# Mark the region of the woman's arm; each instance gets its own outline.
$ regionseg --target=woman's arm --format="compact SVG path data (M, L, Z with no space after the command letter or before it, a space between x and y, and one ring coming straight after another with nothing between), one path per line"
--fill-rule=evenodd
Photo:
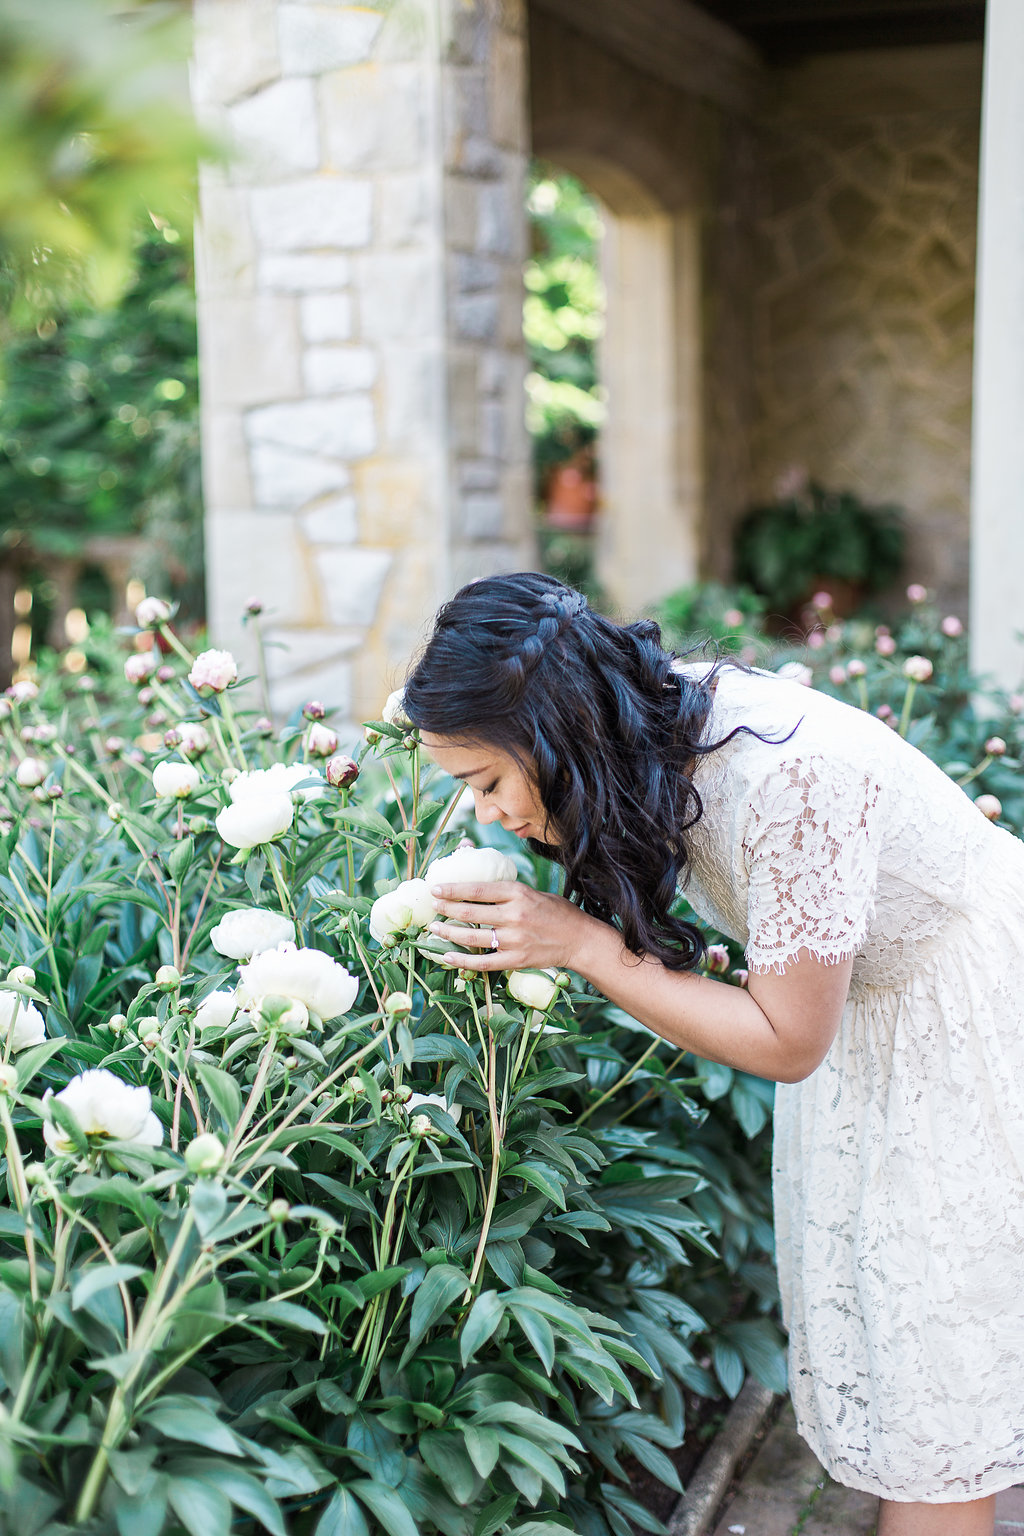
M808 1076L825 1057L839 1024L848 992L853 959L826 964L803 950L779 973L751 975L746 990L692 973L670 971L654 958L641 960L624 948L617 929L586 914L569 901L511 882L436 888L434 895L442 919L430 931L449 941L484 948L482 955L448 954L445 962L484 972L550 966L570 968L652 1030L697 1055L770 1079L793 1082ZM492 926L499 936L500 949L489 950ZM466 922L482 926L467 933Z

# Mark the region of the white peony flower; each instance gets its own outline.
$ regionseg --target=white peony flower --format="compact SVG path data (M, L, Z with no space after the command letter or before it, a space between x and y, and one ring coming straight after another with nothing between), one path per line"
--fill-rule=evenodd
M150 1089L131 1086L106 1069L96 1067L77 1075L55 1097L71 1114L85 1135L103 1135L116 1140L158 1147L163 1141L163 1127L151 1108ZM59 1126L47 1117L43 1126L44 1137L50 1149L59 1154L74 1152L74 1143ZM44 1106L54 1096L49 1092L44 1099Z
M411 1116L424 1105L433 1105L448 1114L457 1125L461 1114L461 1106L456 1103L450 1102L441 1094L423 1094L413 1092L406 1101L404 1107L407 1113Z
M493 848L468 847L456 849L452 854L433 860L427 868L424 878L429 885L477 884L517 880L518 872L512 859Z
M543 1012L549 1008L557 996L559 990L556 980L557 972L553 969L546 969L542 971L515 971L509 972L506 979L509 993L524 1006Z
M152 777L155 795L159 798L172 798L183 799L194 793L200 782L200 775L197 769L190 764L166 761L155 766Z
M795 661L782 664L777 670L776 676L796 683L803 686L810 686L813 679L812 669L802 663Z
M400 727L412 725L404 709L404 687L390 693L382 709L380 719L385 722Z
M248 960L254 955L288 941L294 942L296 936L294 922L280 913L258 908L248 908L228 911L211 931L209 939L220 955L239 960Z
M268 995L291 997L301 1002L323 1022L346 1013L355 1002L359 988L358 980L343 966L318 950L297 947L287 942L256 955L247 965L240 967L240 980L236 995L243 1004Z
M140 629L150 628L166 621L171 616L171 605L165 600L155 597L145 597L137 606L135 611L136 623Z
M236 661L229 651L211 649L202 653L197 657L188 674L188 680L197 691L205 687L216 693L223 692L229 685L237 680L238 673Z
M195 1023L198 1030L202 1031L208 1028L223 1028L230 1024L240 1006L234 991L220 990L207 995L197 1009L195 1016Z
M436 918L437 914L428 884L423 878L401 882L394 890L379 897L372 905L369 917L370 934L382 945L391 945L403 934L421 930Z
M40 759L30 756L21 760L17 768L15 778L20 787L30 789L35 788L44 782L48 771L45 763Z
M238 803L262 796L298 793L302 800L316 799L324 793L324 782L320 769L313 765L301 763L290 764L276 763L267 769L251 770L237 774L231 783L229 791L232 802ZM300 789L295 788L301 784L306 786Z
M38 1008L30 1002L25 1002L18 993L0 989L0 1040L10 1039L11 1050L16 1052L41 1043L46 1039L44 1019ZM15 975L12 971L10 980Z
M240 850L245 850L269 842L283 834L291 826L295 808L290 794L261 794L227 806L218 813L215 819L217 829L224 842Z
M18 704L35 701L39 694L39 689L36 683L27 679L23 679L13 682L6 690L7 697Z

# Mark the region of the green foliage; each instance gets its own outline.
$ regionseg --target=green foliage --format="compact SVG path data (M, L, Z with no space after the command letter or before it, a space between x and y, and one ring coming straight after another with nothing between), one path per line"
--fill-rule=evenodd
M148 209L180 226L190 222L197 157L212 147L200 134L189 111L184 76L190 49L190 7L176 0L6 0L0 15L0 131L5 149L0 164L0 310L18 327L50 316L76 300L105 305L120 296L131 274L140 219Z
M811 596L817 583L831 577L851 584L861 596L880 591L900 575L906 539L901 515L894 506L871 507L849 492L829 492L812 482L795 494L751 510L737 526L734 541L734 566L736 582L748 585L764 598L767 607L784 615Z
M596 259L601 226L596 203L576 179L535 162L528 187L527 207L531 222L532 250L525 269L524 333L530 369L527 381L527 424L534 441L534 458L538 484L541 488L551 467L592 439L604 420L605 408L596 373L596 344L603 332L604 293Z
M73 311L9 342L0 389L0 498L7 514L3 542L46 555L74 554L90 535L143 535L150 569L138 573L168 586L192 613L201 612L202 548L195 301L189 250L174 228L163 221L135 238L135 271L119 304L102 311Z
M273 740L238 686L201 699L184 676L191 659L168 623L149 678L130 687L110 643L93 634L86 675L73 681L55 657L4 701L0 834L1 1122L7 1201L0 1214L0 1490L12 1530L225 1535L237 1521L296 1536L589 1532L628 1536L631 1521L655 1528L627 1491L623 1455L674 1483L666 1453L682 1436L684 1392L734 1393L742 1369L781 1382L781 1341L772 1317L767 1161L770 1085L693 1060L569 978L543 1013L518 1005L502 979L463 978L437 964L446 946L413 924L382 947L369 929L373 900L426 868L460 836L459 787L429 767L400 725L374 721L355 784L334 790L318 776L323 729L297 719ZM223 812L252 806L237 773L292 767L282 832L237 851ZM254 908L294 930L301 960L250 940L237 971L221 924ZM551 887L554 872L501 833L520 875ZM109 1071L101 1099L83 1101L85 1068ZM206 744L180 741L185 723L205 724Z

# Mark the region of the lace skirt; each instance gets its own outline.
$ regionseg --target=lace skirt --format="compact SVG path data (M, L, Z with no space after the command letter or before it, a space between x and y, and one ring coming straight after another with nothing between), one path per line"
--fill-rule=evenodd
M992 884L990 908L957 921L902 988L861 986L851 995L839 1034L826 1060L807 1081L777 1090L774 1157L777 1250L784 1315L790 1334L790 1384L800 1431L831 1476L848 1486L898 1501L954 1502L980 1498L1022 1481L1024 1465L1024 858L1015 856Z

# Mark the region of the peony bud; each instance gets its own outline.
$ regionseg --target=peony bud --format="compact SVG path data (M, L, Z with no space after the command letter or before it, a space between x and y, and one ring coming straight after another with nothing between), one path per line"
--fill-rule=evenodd
M894 717L894 712L891 706L887 704L881 704L875 712L877 718L883 721L891 721Z
M405 992L396 992L391 994L385 999L384 1006L385 1012L391 1017L405 1017L412 1011L413 1001L410 995Z
M155 977L155 984L164 991L175 991L181 982L181 975L175 966L167 964L160 967L157 971Z
M335 752L338 746L338 736L334 731L314 721L307 730L306 743L307 751L316 756L328 758Z
M16 1093L18 1088L18 1075L17 1070L13 1065L0 1063L0 1095L12 1095Z
M1004 739L998 736L992 736L985 741L984 746L984 751L989 755L993 757L1003 756L1007 750L1007 745Z
M917 683L925 683L933 676L933 665L929 659L922 656L915 655L909 657L904 661L902 669L904 675L910 680Z
M712 944L707 947L705 958L705 968L711 974L719 975L724 974L729 969L730 959L728 948L722 944Z
M18 784L23 788L32 789L43 783L48 771L45 763L34 757L26 757L18 765L15 776Z
M410 1133L416 1138L421 1139L430 1135L433 1129L432 1123L428 1116L421 1113L412 1117L409 1124Z
M107 808L107 815L110 821L116 824L122 820L124 813L124 808L120 803L115 801L110 803Z
M956 615L947 615L941 620L940 627L942 633L949 638L956 638L962 635L964 626L961 620Z
M729 628L737 628L743 625L744 620L744 616L741 610L737 608L729 608L722 613L722 623Z
M894 654L897 648L896 642L889 634L883 634L878 636L875 643L875 650L878 655L884 657L888 657Z
M731 977L739 987L744 988L748 987L749 975L748 969L743 968L734 968L731 973Z
M906 590L907 600L914 604L920 604L925 602L928 596L927 589L922 585L918 583L911 583Z
M270 1202L267 1208L267 1216L273 1223L282 1223L289 1218L291 1211L290 1203L281 1197Z
M39 694L38 686L31 680L24 679L13 682L6 690L6 696L16 704L31 702L37 699Z
M1013 693L1008 696L1007 703L1007 707L1010 713L1016 716L1024 712L1024 695L1017 693Z
M823 648L825 641L824 633L819 629L814 629L807 634L806 639L806 644L809 650L817 650Z
M811 606L820 612L831 611L833 604L833 595L824 589L815 593L811 599Z
M108 1022L108 1026L115 1036L122 1034L127 1026L127 1016L122 1013L118 1013L111 1016Z
M140 686L153 674L154 664L152 657L146 654L137 653L128 657L124 664L124 674L127 681L136 686Z
M171 605L165 600L155 597L146 597L141 600L135 611L136 623L140 629L148 629L166 622L171 616Z
M259 716L254 723L254 728L262 737L270 737L273 733L273 723L267 716Z
M559 971L555 977L555 985L561 989L565 989L571 986L571 977L566 971Z
M220 693L237 680L238 672L234 657L228 651L212 649L202 653L197 657L188 674L188 680L197 691L201 692L204 688L213 693Z
M831 667L829 671L829 678L834 686L842 686L847 680L847 669L843 666L838 664Z
M221 1167L224 1157L225 1149L223 1144L217 1136L211 1133L203 1133L194 1138L185 1150L184 1157L186 1165L191 1173L201 1176L213 1174Z
M337 789L349 788L357 779L360 771L359 766L353 758L345 755L337 755L331 757L325 766L325 774L328 784Z
M866 665L860 658L853 658L847 664L847 676L852 679L860 678L866 675L867 669Z
M543 1012L551 1006L557 996L558 990L555 971L550 968L539 971L511 971L507 977L507 984L510 994L524 1006Z
M302 711L303 717L310 721L322 721L326 715L326 709L323 703L314 699L305 704Z
M401 727L408 726L412 724L404 710L404 687L391 692L388 697L382 709L380 718L387 723Z
M263 613L263 604L261 600L255 597L251 597L247 602L245 606L245 612L249 615L255 617Z
M173 666L165 663L159 667L156 673L156 678L160 683L165 684L173 681L175 674Z
M975 801L975 805L987 819L994 821L1000 818L1003 810L1001 802L994 794L980 794Z

